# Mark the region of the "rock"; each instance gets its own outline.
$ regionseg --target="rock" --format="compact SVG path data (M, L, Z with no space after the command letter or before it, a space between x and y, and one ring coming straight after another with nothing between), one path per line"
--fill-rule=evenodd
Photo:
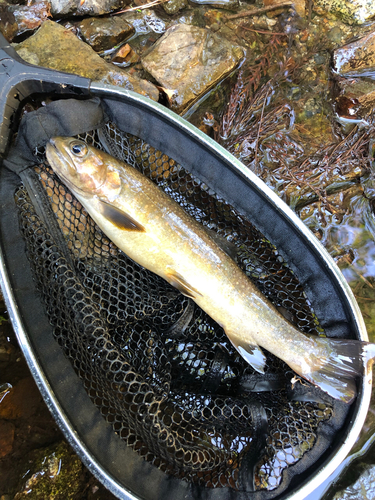
M29 6L17 5L0 4L0 31L8 41L12 41L15 37L28 32L32 32L40 26L44 20L51 16L49 0L40 0Z
M99 52L110 49L122 42L124 42L134 34L134 28L123 18L116 16L105 18L87 18L82 20L78 25L81 35L85 42L89 44L95 51Z
M140 12L138 11L134 11L128 12L118 16L133 26L137 35L144 34L154 33L161 34L165 33L167 26L167 20L158 15L152 10L145 9Z
M346 24L362 24L371 19L375 14L375 2L372 0L314 0L313 4L313 8L318 14L323 15L330 13L340 17Z
M370 77L375 74L375 32L371 32L360 39L336 49L333 54L333 68L336 73L345 76L365 76Z
M112 62L119 63L123 65L128 65L139 62L140 58L139 57L129 44L124 44L126 45L121 46L115 53L112 58Z
M47 499L62 500L71 500L76 497L81 488L81 476L83 468L82 463L65 442L62 442L47 448L35 450L27 455L25 462L25 470L21 482L18 486L14 500L28 499L29 500L43 500Z
M54 17L75 15L80 16L96 16L110 13L116 10L123 8L129 4L130 0L56 0L50 0L52 13Z
M336 493L332 498L332 500L373 500L375 497L375 466L370 466L368 465L355 482L349 486L342 490Z
M42 399L38 389L32 377L30 376L21 380L4 395L0 404L0 418L11 420L19 418L28 418L36 411L41 399Z
M0 459L11 453L13 449L14 435L15 428L13 424L4 420L0 420Z
M186 0L167 0L169 1L163 3L162 5L165 12L170 15L174 14L186 7L188 5L188 1Z
M45 21L35 34L15 47L20 56L30 63L58 70L76 74L102 83L114 85L137 92L157 101L159 96L159 92L154 85L147 81L130 74L125 70L106 62L89 46L80 40L71 32L55 22Z
M335 110L339 117L351 120L360 120L367 117L372 111L375 105L375 82L368 80L356 78L337 78L336 85Z
M306 1L304 0L294 0L293 3L293 7L299 16L304 17L305 17L306 13ZM267 6L273 5L284 4L286 0L263 0L264 5Z
M244 55L244 51L241 47L233 45L225 39L203 28L180 24L171 27L156 43L153 48L146 56L142 57L142 65L162 86L168 98L171 108L178 113L184 112L215 85L231 72L239 63Z

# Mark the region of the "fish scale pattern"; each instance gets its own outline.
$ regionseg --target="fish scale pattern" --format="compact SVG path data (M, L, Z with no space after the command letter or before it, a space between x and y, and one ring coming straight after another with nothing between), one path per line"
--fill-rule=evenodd
M262 377L243 361L231 345L222 329L197 306L156 275L144 269L121 252L98 228L80 204L58 179L45 161L44 149L40 148L34 153L39 165L36 170L63 238L64 251L53 239L48 228L37 215L25 188L20 188L16 194L20 223L26 243L28 255L57 341L76 370L93 402L122 439L148 461L167 473L206 487L244 489L241 470L249 461L254 473L254 485L257 490L272 491L281 483L283 470L298 462L315 444L320 422L329 420L332 415L331 405L320 402L288 401L286 387L291 377L290 370L281 360L269 355L265 374L266 390L260 393L251 389ZM300 329L308 333L320 333L319 324L298 281L277 251L250 222L244 219L228 204L171 158L135 137L122 132L109 122L103 129L86 134L82 138L96 147L110 149L111 153L137 168L163 189L192 216L230 245L237 263L265 294L291 318ZM260 426L267 434L263 442L259 442ZM254 460L254 449L262 451ZM266 383L270 380L277 380L276 386Z

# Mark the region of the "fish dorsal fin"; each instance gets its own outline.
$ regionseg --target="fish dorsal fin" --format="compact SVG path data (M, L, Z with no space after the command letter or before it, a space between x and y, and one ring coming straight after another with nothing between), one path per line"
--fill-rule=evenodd
M137 231L144 232L145 228L133 218L129 215L120 209L102 200L98 200L99 209L101 214L105 218L118 228L128 231Z
M260 373L264 373L264 369L266 362L266 358L260 347L254 343L254 344L240 340L237 336L232 336L226 332L231 342L236 349L239 353L254 369Z
M167 279L169 283L180 291L184 295L190 298L195 299L197 295L201 296L203 295L190 285L184 278L174 271L169 271L171 272L167 272Z

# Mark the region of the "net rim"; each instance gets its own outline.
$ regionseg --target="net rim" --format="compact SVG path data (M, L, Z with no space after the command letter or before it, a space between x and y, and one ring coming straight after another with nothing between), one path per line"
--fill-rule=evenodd
M91 91L94 96L126 100L148 112L156 114L205 145L214 155L222 157L239 175L246 178L247 182L272 204L273 208L286 218L324 263L330 275L341 291L347 302L346 306L356 326L360 340L369 340L361 313L349 286L331 257L311 232L307 229L299 218L254 174L223 148L182 118L160 105L131 91L92 82ZM128 500L134 500L138 498L117 481L91 453L80 438L63 409L44 372L37 355L33 349L31 340L24 325L13 293L2 250L0 254L0 279L4 297L16 335L27 362L48 407L68 441L80 458L92 473L96 475L106 488L119 497ZM322 484L342 462L354 444L365 420L370 401L371 393L372 372L366 368L361 383L352 418L342 442L316 470L314 474L301 483L290 495L281 494L279 498L302 499L312 491L312 480L314 489Z

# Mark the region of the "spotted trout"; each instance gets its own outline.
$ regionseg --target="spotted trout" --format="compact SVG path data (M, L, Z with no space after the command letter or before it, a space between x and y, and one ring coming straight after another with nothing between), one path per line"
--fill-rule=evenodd
M356 394L356 378L361 374L363 363L373 358L375 345L354 340L329 339L302 333L278 311L276 307L262 294L225 250L205 228L186 213L180 205L174 201L150 180L134 168L91 146L80 140L72 138L55 137L47 144L46 153L48 162L55 172L80 202L104 233L130 258L161 277L191 299L222 327L233 345L244 359L257 371L263 373L266 359L261 347L283 360L298 374L335 398L351 403Z

